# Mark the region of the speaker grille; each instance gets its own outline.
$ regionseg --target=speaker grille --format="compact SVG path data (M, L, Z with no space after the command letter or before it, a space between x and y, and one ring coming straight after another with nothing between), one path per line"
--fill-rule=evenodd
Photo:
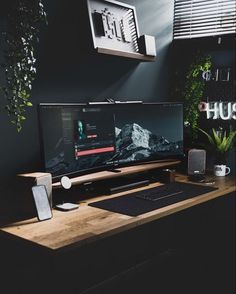
M188 153L188 173L189 175L200 174L205 174L206 164L206 151L202 149L190 149Z

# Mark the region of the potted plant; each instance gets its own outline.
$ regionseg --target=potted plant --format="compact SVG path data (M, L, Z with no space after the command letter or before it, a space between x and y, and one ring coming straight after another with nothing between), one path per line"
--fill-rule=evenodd
M202 129L198 128L202 133L206 135L211 146L210 150L214 152L213 153L215 158L214 165L214 172L216 176L223 176L229 173L230 172L230 168L226 167L226 158L229 150L232 148L233 144L233 140L236 134L236 131L234 131L230 128L229 133L225 130L221 129L217 130L214 128L212 128L210 133L208 133ZM228 168L228 173L227 171Z

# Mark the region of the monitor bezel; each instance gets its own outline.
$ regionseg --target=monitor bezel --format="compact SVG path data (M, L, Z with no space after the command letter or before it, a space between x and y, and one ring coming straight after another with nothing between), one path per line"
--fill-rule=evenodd
M134 104L149 105L181 105L184 112L184 102L173 101L169 102L164 101L162 102L158 102L122 101L112 103L108 102L95 102L91 101L86 103L39 103L37 109L38 114L39 130L40 149L41 165L42 170L46 173L45 160L45 152L43 138L43 131L41 118L41 114L40 114L42 107L48 106L63 107L69 107L73 106L78 107L82 106L86 107L101 106L116 107L116 105L124 105L122 106ZM102 165L98 167L94 167L82 170L63 174L54 176L52 174L52 181L55 182L59 181L64 175L70 178L77 177L88 174L90 174L102 171L111 170L124 167L141 165L144 164L148 164L157 162L166 162L174 160L181 160L185 157L184 150L184 118L183 120L183 126L182 130L183 140L183 150L182 154L171 155L166 158L133 161L129 162L125 162L121 163L121 162L112 163L109 165Z

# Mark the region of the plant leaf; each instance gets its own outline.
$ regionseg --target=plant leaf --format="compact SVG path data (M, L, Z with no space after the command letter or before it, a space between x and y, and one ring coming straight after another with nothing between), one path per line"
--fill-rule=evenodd
M213 137L215 141L216 146L218 146L218 148L221 144L222 143L221 138L217 133L215 129L213 127L212 129Z
M200 128L197 129L199 130L204 134L206 135L209 141L213 146L214 144L214 140L213 139L207 132Z
M236 131L230 131L230 133L227 139L227 141L225 147L226 151L228 151L232 145L233 140L236 135Z
M222 132L218 134L216 130L213 127L212 132L212 136L210 135L205 131L199 128L197 129L206 135L211 145L215 146L215 151L220 153L221 154L225 153L226 152L231 148L233 141L233 140L236 135L236 131L232 131L231 128L229 133L228 136L226 130L222 138Z

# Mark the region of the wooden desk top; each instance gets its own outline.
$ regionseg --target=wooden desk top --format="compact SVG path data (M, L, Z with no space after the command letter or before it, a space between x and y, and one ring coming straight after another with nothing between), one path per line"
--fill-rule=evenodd
M71 246L80 246L118 233L158 219L210 200L219 197L236 190L235 183L235 179L231 177L217 178L216 182L213 186L219 188L212 192L189 199L143 214L136 217L132 217L111 212L88 206L89 203L130 193L140 190L147 189L147 187L139 188L107 196L98 197L84 201L80 203L80 208L74 211L64 212L53 210L53 219L40 222L35 218L20 222L11 224L0 228L0 233L26 241L46 248L55 252L61 249L69 248ZM185 176L176 176L176 181L187 181ZM149 184L149 188L160 185L160 183Z

